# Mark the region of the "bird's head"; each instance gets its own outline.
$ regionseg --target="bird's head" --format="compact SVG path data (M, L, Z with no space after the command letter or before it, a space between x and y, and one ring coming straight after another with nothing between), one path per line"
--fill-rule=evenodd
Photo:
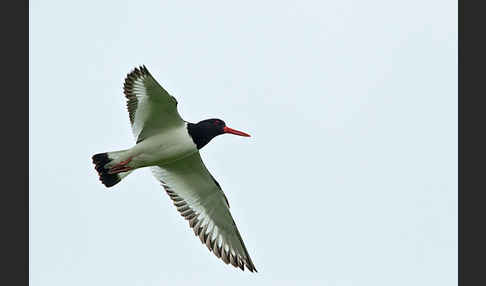
M246 137L250 137L250 135L241 131L236 130L231 128L227 126L223 120L219 119L206 119L195 124L189 125L189 132L199 149L208 143L213 138L219 135L227 133Z
M214 136L220 135L226 133L242 136L246 137L250 137L250 135L241 131L236 130L226 126L226 124L223 120L219 119L209 119L201 121L196 125L200 125L206 132L210 134L214 134Z

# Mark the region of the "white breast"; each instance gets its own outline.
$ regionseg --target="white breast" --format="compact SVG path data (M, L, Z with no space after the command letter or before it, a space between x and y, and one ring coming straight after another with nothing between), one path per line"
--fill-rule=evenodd
M155 165L160 165L180 159L197 151L197 147L188 133L187 128L187 122L172 129L167 130L160 134L148 138L137 144L129 151L132 158L132 163L133 167L137 168Z

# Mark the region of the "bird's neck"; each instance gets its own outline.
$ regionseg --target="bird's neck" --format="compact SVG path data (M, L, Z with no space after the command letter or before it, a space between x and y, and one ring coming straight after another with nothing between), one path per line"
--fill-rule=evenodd
M198 150L202 148L212 140L217 134L212 134L211 130L209 130L198 124L188 123L187 124L187 130L193 141L196 145Z

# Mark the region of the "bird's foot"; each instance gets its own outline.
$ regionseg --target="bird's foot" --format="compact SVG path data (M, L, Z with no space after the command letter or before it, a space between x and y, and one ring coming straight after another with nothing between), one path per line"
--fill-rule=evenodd
M110 174L114 174L122 172L130 171L133 168L126 166L132 159L131 157L126 160L119 163L111 168L110 169L108 172Z

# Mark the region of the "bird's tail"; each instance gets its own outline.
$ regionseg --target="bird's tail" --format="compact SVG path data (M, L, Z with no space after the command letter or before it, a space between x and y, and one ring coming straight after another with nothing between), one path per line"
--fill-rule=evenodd
M129 162L126 158L127 149L122 151L118 151L101 153L96 154L92 156L92 160L95 165L95 168L99 175L100 181L107 187L111 187L115 185L132 172L133 170L123 165Z

